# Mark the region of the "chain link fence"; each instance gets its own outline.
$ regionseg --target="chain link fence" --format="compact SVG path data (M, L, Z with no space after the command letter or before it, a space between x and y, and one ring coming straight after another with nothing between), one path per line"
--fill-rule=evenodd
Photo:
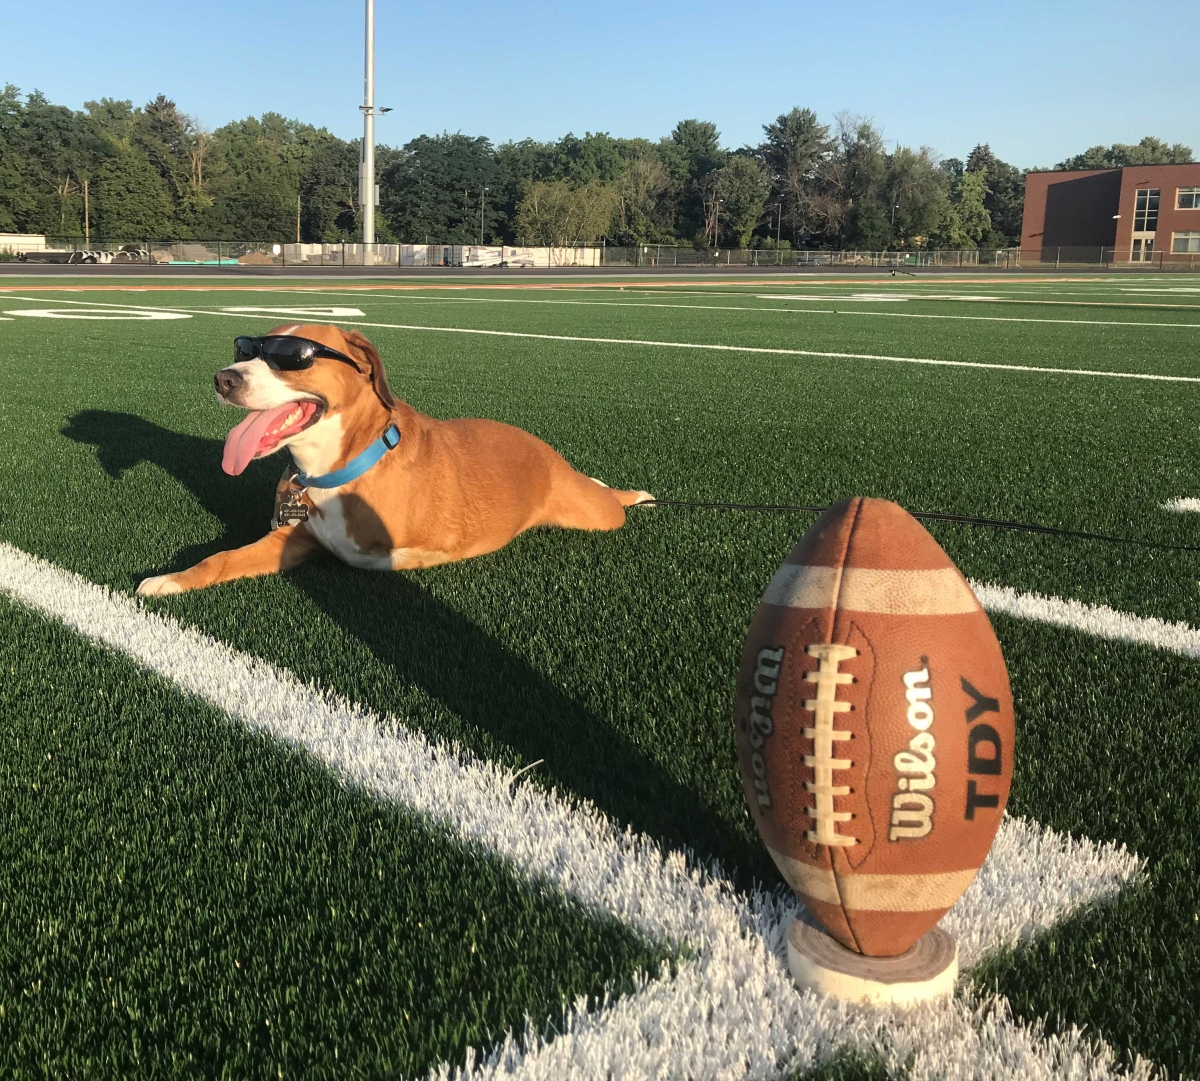
M46 237L42 246L11 252L8 257L29 262L83 264L128 264L209 267L425 267L490 268L625 267L654 268L691 267L912 268L1078 269L1087 267L1156 270L1200 270L1200 252L1133 252L1109 247L1045 247L1037 249L1002 249L866 251L828 251L801 249L707 249L675 245L612 246L605 243L570 246L529 246L432 244L290 243L265 241L167 240L115 238L86 242L81 238Z

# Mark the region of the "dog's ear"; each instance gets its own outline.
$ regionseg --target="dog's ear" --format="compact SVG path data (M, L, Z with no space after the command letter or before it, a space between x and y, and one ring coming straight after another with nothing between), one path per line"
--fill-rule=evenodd
M345 341L361 354L369 369L369 375L373 390L384 406L390 410L397 405L388 385L383 363L377 351L365 336L357 331L342 331Z

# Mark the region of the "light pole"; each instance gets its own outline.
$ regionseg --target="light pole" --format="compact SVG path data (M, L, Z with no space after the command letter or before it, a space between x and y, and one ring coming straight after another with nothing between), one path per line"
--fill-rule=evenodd
M391 112L391 108L375 108L374 100L374 0L366 0L365 25L365 84L364 103L360 108L364 115L364 132L360 162L360 180L359 201L363 208L363 245L373 245L375 241L375 211L378 195L375 179L375 153L374 122L375 116Z
M777 250L780 246L781 226L781 202L777 202L776 206L777 212Z
M491 189L484 185L481 189L480 220L479 245L482 246L484 237L484 197L486 192Z

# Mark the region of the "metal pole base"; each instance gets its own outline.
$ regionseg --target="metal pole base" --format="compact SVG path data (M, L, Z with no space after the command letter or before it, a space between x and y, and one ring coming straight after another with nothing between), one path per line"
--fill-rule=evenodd
M958 973L957 942L945 931L936 926L904 953L894 957L871 957L848 950L818 926L812 917L793 919L788 932L788 958L791 974L799 987L848 1001L881 1006L908 1006L952 996Z

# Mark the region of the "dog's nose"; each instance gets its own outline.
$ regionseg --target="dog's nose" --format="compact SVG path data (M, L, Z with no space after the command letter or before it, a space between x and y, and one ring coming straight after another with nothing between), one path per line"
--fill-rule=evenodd
M218 394L222 396L227 396L238 388L243 381L240 373L232 369L219 370L214 379L215 387Z

